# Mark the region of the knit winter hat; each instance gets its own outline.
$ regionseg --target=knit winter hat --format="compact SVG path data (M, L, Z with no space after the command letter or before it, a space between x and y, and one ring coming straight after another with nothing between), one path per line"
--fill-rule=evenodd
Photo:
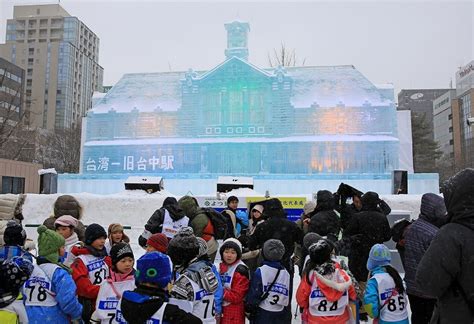
M262 251L263 253L263 258L268 261L281 261L285 253L285 248L283 244L280 240L276 239L269 239L264 243Z
M207 243L203 238L199 237L195 238L197 239L199 246L199 252L198 257L200 257L206 254L207 254L208 248Z
M314 210L316 207L316 202L312 201L307 201L309 202L306 202L303 208L303 211L304 215L307 215L314 211Z
M88 225L85 232L85 239L84 243L87 245L91 245L96 239L103 237L103 238L107 238L107 234L105 230L101 225L94 223L89 225Z
M54 223L55 226L63 226L76 228L78 225L78 220L72 216L70 215L63 215L56 219Z
M138 285L144 283L152 283L157 284L160 288L165 288L171 280L172 277L171 272L171 268L170 261L167 255L163 254L159 252L151 252L145 254L137 260L137 269L135 273L136 284Z
M18 295L23 284L30 276L33 271L33 265L28 259L20 257L12 257L14 258L4 261L0 266L0 308L6 307L18 298Z
M174 265L184 265L188 263L193 259L197 257L199 253L199 245L197 240L194 235L183 235L179 233L172 238L169 242L168 249L168 253Z
M334 247L332 243L329 240L325 239L321 239L311 245L310 244L309 250L308 248L311 261L318 265L320 265L330 260L331 252L333 251Z
M54 231L50 230L44 225L40 225L37 229L38 235L39 233L38 240L38 255L44 258L53 263L57 263L59 259L59 249L65 245L65 240L63 236Z
M370 272L371 271L376 268L376 267L381 266L389 265L391 261L391 253L389 249L383 244L375 244L371 249L369 253L369 257L367 263L367 268Z
M303 245L307 250L313 244L317 242L324 237L318 234L313 232L310 232L306 234L303 239Z
M151 236L147 240L146 244L153 247L154 248L158 251L165 254L167 253L169 243L167 238L165 234L161 233L156 233Z
M189 236L194 235L194 230L189 226L185 226L181 228L180 228L177 234L178 235Z
M22 246L25 244L26 238L26 233L22 226L15 221L13 220L12 220L7 223L7 226L4 231L4 241L5 245L14 246Z
M237 254L237 259L241 259L242 255L242 247L241 242L234 238L227 238L223 243L219 251L222 260L223 258L223 253L227 248L231 248L235 250Z
M134 260L134 255L132 250L129 244L121 242L112 246L110 253L111 260L113 265L115 265L122 259L126 257L130 257Z
M252 208L252 211L255 210L259 211L262 215L263 213L264 207L262 205L258 204L256 205Z

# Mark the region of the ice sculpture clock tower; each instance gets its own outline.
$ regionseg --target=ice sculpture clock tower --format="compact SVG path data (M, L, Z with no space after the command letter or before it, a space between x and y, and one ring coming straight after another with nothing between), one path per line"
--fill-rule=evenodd
M249 53L248 48L248 33L250 30L249 24L244 22L234 21L235 22L225 24L225 28L227 32L227 48L225 51L226 58L229 59L234 56L242 59L247 61Z

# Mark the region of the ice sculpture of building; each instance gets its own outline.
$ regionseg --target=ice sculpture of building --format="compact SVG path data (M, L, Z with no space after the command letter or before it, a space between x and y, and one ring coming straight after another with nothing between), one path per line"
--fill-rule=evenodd
M320 67L316 66L261 68L249 63L247 42L249 24L241 22L233 22L225 25L228 37L225 61L209 71L197 71L127 74L98 102L85 119L81 168L82 174L119 174L123 173L264 175L282 174L289 175L333 174L386 174L399 166L399 144L393 87L376 87L352 65Z

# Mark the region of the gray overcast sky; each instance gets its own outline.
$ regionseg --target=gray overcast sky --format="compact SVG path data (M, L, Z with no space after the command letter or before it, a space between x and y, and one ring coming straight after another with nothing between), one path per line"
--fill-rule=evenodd
M448 86L458 67L467 63L474 58L474 1L389 1L274 2L270 1L254 2L239 2L221 1L217 2L109 1L62 0L61 4L71 15L76 16L97 34L100 39L100 64L105 68L104 85L114 85L124 73L141 72L177 71L192 68L196 70L210 69L223 61L226 42L226 34L223 24L236 19L249 21L251 30L249 36L250 61L258 66L264 67L268 66L267 54L284 42L288 48L295 49L299 59L306 59L306 65L339 65L352 64L374 83L393 83L397 92L404 88L443 88ZM53 3L49 1L0 0L0 43L5 41L6 19L12 18L14 4Z

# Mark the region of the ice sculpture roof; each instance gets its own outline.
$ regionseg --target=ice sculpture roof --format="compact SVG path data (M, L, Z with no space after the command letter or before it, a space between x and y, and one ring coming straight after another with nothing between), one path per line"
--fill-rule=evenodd
M351 106L360 106L369 104L373 106L388 106L393 104L393 87L387 90L387 86L378 87L373 84L352 65L343 65L339 66L325 66L289 67L285 68L286 74L293 79L293 86L292 103L295 108L307 108L313 105L321 107L332 107L340 105ZM159 109L165 111L177 111L181 105L181 80L185 79L185 71L180 72L138 73L125 74L111 90L99 101L95 104L92 110L95 113L106 113L113 109L118 112L129 112L135 109L142 112L149 112ZM198 80L202 76L209 75L207 71L195 71ZM269 75L273 74L274 68L259 69ZM212 70L216 69L235 58L231 58ZM249 64L252 69L258 68Z

